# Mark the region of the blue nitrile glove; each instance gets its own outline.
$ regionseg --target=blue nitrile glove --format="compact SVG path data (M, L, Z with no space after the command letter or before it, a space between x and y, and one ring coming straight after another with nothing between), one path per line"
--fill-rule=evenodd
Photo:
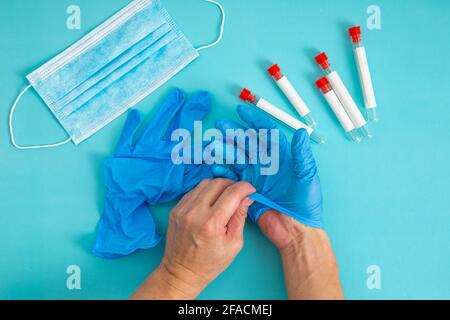
M206 165L183 164L175 165L171 158L172 149L179 142L172 142L170 138L173 130L181 127L192 132L195 120L201 120L209 113L211 100L208 92L200 92L187 99L183 91L176 89L168 97L141 136L134 142L135 134L141 123L140 113L136 110L130 111L113 158L106 159L104 167L106 193L104 211L99 223L96 241L93 251L95 255L106 258L114 258L130 254L138 249L152 248L160 241L161 237L156 231L155 223L149 210L149 206L174 200L179 198L189 191L204 179L212 177L211 167Z
M222 166L216 165L213 170L216 177L222 177L237 180L244 180L250 182L258 191L254 198L256 202L250 207L249 214L250 218L256 223L260 216L271 208L258 202L260 195L269 199L278 205L286 209L281 212L291 216L307 226L318 228L322 228L322 198L320 182L317 171L317 167L311 149L309 137L305 129L299 129L294 135L290 146L285 136L279 129L279 172L274 175L261 175L261 163L251 164L246 160L247 165L239 164L234 164L230 166ZM256 130L269 128L268 135L270 137L270 130L278 129L277 124L260 111L248 106L240 105L237 109L240 118L251 128ZM248 129L232 120L217 120L216 127L225 135L225 129ZM271 144L268 139L269 151ZM249 150L244 150L247 156Z

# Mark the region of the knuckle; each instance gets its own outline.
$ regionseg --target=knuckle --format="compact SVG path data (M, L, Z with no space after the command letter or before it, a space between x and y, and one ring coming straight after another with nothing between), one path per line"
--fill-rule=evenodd
M177 211L175 212L170 216L169 221L170 222L172 222L176 224L176 225L180 225L182 222L182 218L183 216L179 213L181 212Z
M177 210L173 212L168 220L173 222L177 225L180 226L186 225L190 225L192 224L193 216L191 211L185 211Z
M213 183L216 185L221 186L225 186L229 185L233 183L231 180L224 178L217 178L213 180Z
M204 224L201 229L201 232L204 236L209 237L213 237L216 235L217 231L217 225L214 220L208 220L207 223Z
M228 187L225 191L227 195L232 197L236 197L249 194L254 192L255 190L252 185L247 182L243 181L240 181Z
M221 205L223 204L216 206L215 208L212 216L215 217L223 216L227 214L227 210L226 205Z
M226 205L222 204L218 204L214 206L212 212L212 217L215 216L224 214L226 210L225 211Z
M195 219L195 211L194 213L191 209L190 211L183 215L182 219L182 223L189 225L192 225L194 223Z
M176 210L174 210L170 213L169 218L169 222L171 221L175 221L178 214Z
M203 209L201 210L206 210L210 205L210 201L209 197L205 196L199 196L196 200L196 201L195 205L199 208Z
M175 220L173 219L175 219L179 216L181 211L179 207L174 207L176 208L173 208L170 214L169 219Z
M225 197L232 199L240 197L243 197L243 191L242 187L236 184L234 184L226 189L223 193Z
M177 211L175 210L181 211L186 205L187 204L192 201L192 192L188 192L190 193L185 194L181 199L176 205L173 210Z
M203 187L207 185L211 182L211 179L205 179L196 187Z
M241 181L236 183L236 189L244 191L252 192L256 191L255 189L249 182L245 181Z

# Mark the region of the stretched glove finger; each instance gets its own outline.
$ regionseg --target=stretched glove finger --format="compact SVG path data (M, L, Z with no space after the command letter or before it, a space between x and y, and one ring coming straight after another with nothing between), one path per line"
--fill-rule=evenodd
M133 108L129 113L117 145L115 152L115 156L129 156L133 149L133 139L136 132L141 122L141 119L139 111Z
M294 172L296 177L302 181L311 181L317 173L317 168L315 160L312 152L311 147L310 139L306 130L305 129L301 129L296 131L293 137L291 147L292 157L294 165Z

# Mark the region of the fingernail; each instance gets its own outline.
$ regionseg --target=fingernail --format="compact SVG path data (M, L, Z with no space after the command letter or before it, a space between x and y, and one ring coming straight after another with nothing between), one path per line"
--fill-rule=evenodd
M255 193L257 191L255 187L251 184L248 182L247 182L250 187L251 187L252 193Z
M251 198L246 198L242 203L243 206L248 207L252 204L253 204L254 200L250 199Z

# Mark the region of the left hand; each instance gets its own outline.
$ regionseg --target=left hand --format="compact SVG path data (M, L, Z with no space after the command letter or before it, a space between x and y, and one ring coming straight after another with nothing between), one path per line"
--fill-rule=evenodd
M256 191L251 185L245 182L236 183L226 179L217 179L213 180L205 180L198 186L184 197L172 211L170 216L164 257L159 267L136 293L132 298L163 299L193 299L213 280L230 265L243 246L243 232L248 208L252 202L247 197Z

